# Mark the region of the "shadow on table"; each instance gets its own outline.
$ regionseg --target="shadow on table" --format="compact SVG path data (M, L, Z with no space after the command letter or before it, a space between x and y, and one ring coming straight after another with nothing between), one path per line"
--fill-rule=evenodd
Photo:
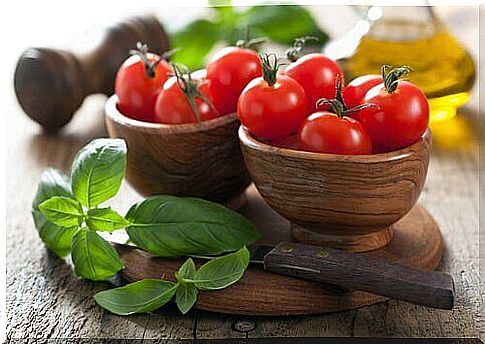
M40 132L31 136L29 153L41 166L58 168L64 171L69 171L71 163L77 151L93 139L109 136L107 131L104 119L104 107L105 97L93 97L93 99L86 100L81 109L75 115L71 123L60 131L56 133Z

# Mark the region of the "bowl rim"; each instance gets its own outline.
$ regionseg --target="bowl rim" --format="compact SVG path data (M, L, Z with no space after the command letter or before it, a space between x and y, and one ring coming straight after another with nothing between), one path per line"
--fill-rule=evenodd
M411 145L400 149L388 152L382 153L362 155L354 155L334 154L313 152L277 147L255 139L249 132L247 128L242 125L239 126L238 134L241 144L256 150L281 156L299 159L319 161L333 161L355 163L374 163L398 160L408 157L423 149L425 145L429 146L431 142L432 136L429 126L420 139Z
M190 133L210 130L238 120L236 113L232 113L218 117L209 120L196 123L174 124L166 124L147 122L141 121L127 117L118 110L117 106L118 98L116 94L109 97L105 105L105 113L106 117L122 126L129 127L134 129L143 130L144 132L158 134L162 132L175 134L180 133Z

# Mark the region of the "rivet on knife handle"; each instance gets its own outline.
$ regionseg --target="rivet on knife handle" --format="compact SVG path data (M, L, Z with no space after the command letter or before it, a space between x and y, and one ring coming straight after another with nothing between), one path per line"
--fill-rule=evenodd
M387 297L398 299L417 304L442 309L452 309L454 302L454 285L452 277L446 273L434 271L426 271L391 263L385 260L374 258L368 255L352 253L330 248L292 243L282 243L264 257L264 266L267 270L290 276L338 285L348 288L360 290Z

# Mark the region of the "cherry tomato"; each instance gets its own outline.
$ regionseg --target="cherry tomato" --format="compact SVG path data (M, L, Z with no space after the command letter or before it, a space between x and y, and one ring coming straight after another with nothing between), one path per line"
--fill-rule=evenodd
M405 147L417 141L427 129L429 120L429 106L426 97L423 92L412 83L405 81L399 81L396 89L391 91L387 90L385 84L381 84L374 87L368 91L365 97L365 102L375 106L360 111L360 120L377 146L389 150L393 150Z
M210 81L204 78L205 70L200 70L191 74L191 80L188 79L188 75L174 76L168 79L158 97L155 107L155 121L159 123L170 124L175 124L192 123L212 119L220 115L211 103L213 103ZM191 106L189 99L193 97L197 111L197 114ZM207 99L209 103L204 100L203 97Z
M207 66L207 79L211 80L212 93L214 97L214 104L219 113L225 114L236 112L238 99L242 91L251 80L262 75L261 64L258 54L254 50L236 47L226 47L218 52Z
M155 103L160 92L169 74L173 73L173 69L167 61L161 60L159 56L148 52L146 46L139 46L140 54L131 56L127 59L118 70L115 82L115 93L118 97L118 109L126 116L139 120L153 122Z
M374 142L373 141L372 154L378 154L385 153L390 151L391 150L385 147L381 146L378 144Z
M241 94L238 102L237 113L239 118L243 125L247 127L252 134L260 138L269 140L278 139L296 132L306 115L307 98L301 85L293 79L285 75L277 75L279 66L276 54L263 54L261 58L262 69L264 72L263 76L252 80L245 88Z
M383 82L383 79L381 75L371 74L373 75L366 75L358 77L354 79L343 89L342 94L345 104L349 108L353 108L359 105L364 103L364 99L367 92L373 87Z
M316 112L309 116L302 124L298 133L298 137L299 146L304 150L321 153L342 154L356 155L359 154L372 154L372 143L370 138L364 127L357 121L349 117L340 117L339 115L329 112L323 111L321 112Z
M289 76L297 81L303 87L308 98L308 113L313 113L316 108L316 103L318 99L323 98L331 99L335 98L336 92L336 84L339 78L343 83L343 74L341 70L335 62L324 55L319 53L312 53L303 56L286 67L282 74Z
M298 142L297 136L294 134L292 135L287 136L274 140L273 139L270 143L271 145L282 148L298 150L300 148Z
M247 127L252 134L263 139L277 139L293 133L297 131L306 114L307 100L304 90L296 81L289 77L285 76L279 76L274 85L270 85L261 77L255 79L249 83L242 93L239 99L237 113L243 125Z

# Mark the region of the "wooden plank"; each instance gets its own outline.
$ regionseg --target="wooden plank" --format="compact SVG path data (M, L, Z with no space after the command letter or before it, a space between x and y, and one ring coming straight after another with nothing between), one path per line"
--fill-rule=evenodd
M112 338L146 338L150 339L189 338L255 337L301 335L312 336L326 335L395 336L474 336L478 334L478 325L484 333L479 311L483 301L483 285L478 276L478 163L476 141L453 152L435 145L425 190L420 200L433 215L441 226L447 247L442 269L453 273L457 289L457 305L452 312L438 311L394 301L353 311L308 317L255 317L243 318L204 312L192 312L187 316L181 316L173 307L155 315L139 315L131 317L118 317L102 311L93 303L91 295L106 286L79 280L67 265L47 252L40 241L31 221L29 210L39 177L48 165L68 171L75 152L92 138L106 136L102 119L102 96L86 103L70 127L59 137L40 136L38 128L27 119L13 103L8 135L7 180L7 288L8 334L10 338L32 337L47 338L63 337ZM282 226L287 222L273 213L263 216L260 204L255 204L244 210L254 214L256 225ZM119 196L109 204L124 213L132 202L142 198L124 183ZM255 328L242 333L234 330L235 323L247 329L251 322L255 324Z

